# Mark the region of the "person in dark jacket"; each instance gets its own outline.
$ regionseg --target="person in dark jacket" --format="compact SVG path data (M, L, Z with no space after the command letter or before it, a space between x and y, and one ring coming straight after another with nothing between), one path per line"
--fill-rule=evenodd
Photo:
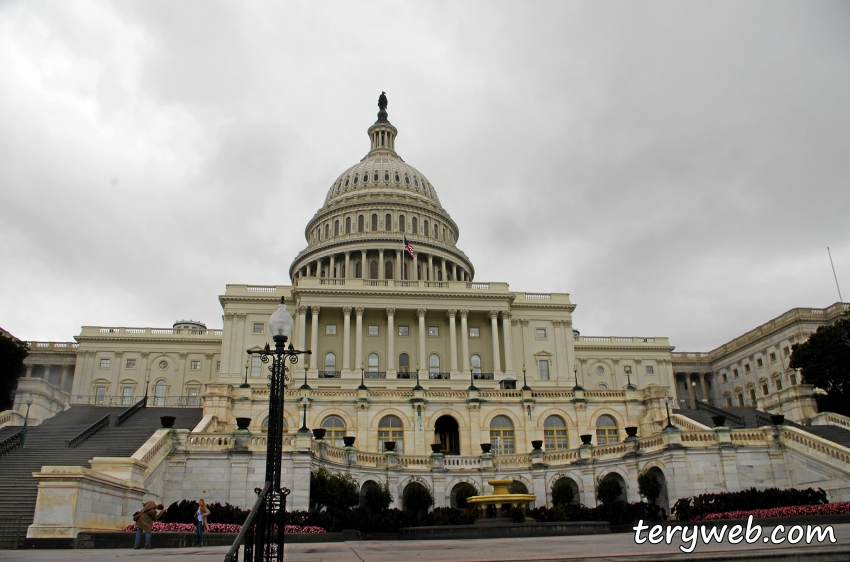
M157 504L153 501L149 501L143 504L142 510L134 514L133 518L137 526L137 530L134 549L140 549L142 533L145 533L145 549L154 549L151 545L151 540L152 526L154 521L158 520L161 515L165 507L161 504Z

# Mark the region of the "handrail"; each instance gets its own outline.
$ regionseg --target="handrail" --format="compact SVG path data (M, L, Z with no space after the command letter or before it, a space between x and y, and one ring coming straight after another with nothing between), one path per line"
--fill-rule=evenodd
M224 562L238 562L239 558L238 552L240 547L243 542L256 514L259 512L265 498L271 488L272 483L268 480L255 501L242 527L233 544L224 558Z
M66 447L70 448L74 448L78 446L94 435L103 428L108 426L110 415L108 414L97 421L74 437L66 442Z
M25 430L22 429L0 442L0 457L2 457L14 450L19 448L22 441Z
M733 422L742 427L746 427L745 419L743 417L728 411L700 401L696 401L697 408L708 412L714 415L722 415L728 420Z
M119 414L116 418L114 426L117 427L127 420L141 409L146 407L148 398L149 397L145 396L138 402L123 412Z
M755 415L758 427L769 426L774 426L773 422L769 416L756 412Z

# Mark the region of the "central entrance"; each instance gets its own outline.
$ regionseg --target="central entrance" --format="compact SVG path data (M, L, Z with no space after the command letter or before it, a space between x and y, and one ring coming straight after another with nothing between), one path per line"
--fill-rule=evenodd
M447 455L460 455L459 428L457 421L452 416L444 415L437 419L435 423L435 436L434 443L440 443L441 447L440 452Z

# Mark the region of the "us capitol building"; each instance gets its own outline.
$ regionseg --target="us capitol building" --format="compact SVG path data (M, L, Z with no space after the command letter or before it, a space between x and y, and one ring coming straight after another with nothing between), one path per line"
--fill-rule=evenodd
M476 280L474 265L457 244L461 231L440 201L432 183L396 153L397 128L390 123L383 94L377 121L368 129L369 153L332 182L323 205L305 226L306 245L289 267L291 286L229 285L219 298L223 311L223 330L209 329L198 321L180 321L171 328L83 327L75 343L31 342L27 376L21 379L14 411L0 415L0 424L19 424L25 395L35 399L30 415L38 423L73 404L129 406L149 394L148 405L204 408L201 422L192 430L157 430L132 458L98 458L72 476L57 477L63 467L44 467L40 473L39 505L65 501L67 510L37 511L29 536L73 536L77 531L123 527L143 496L164 503L199 497L249 507L264 476L268 407L267 366L245 352L270 343L267 320L283 297L295 321L291 338L296 348L312 351L292 368L285 396L284 485L292 489L288 509L308 509L309 472L321 465L351 473L361 485L388 482L400 508L403 488L415 480L433 491L437 506L451 505L454 486L469 481L485 494L495 473L521 482L543 504L551 505L552 484L566 477L582 503L594 506L596 478L613 473L624 485L624 499L638 502L637 472L651 468L664 483L664 508L680 497L751 487L824 487L833 500L850 499L850 449L806 432L800 425L730 424L716 428L700 420L715 407L750 407L810 426L848 424L846 417L817 413L813 390L788 369L788 348L846 309L841 302L828 309L795 309L775 320L775 328L707 353L675 353L666 337L583 336L573 328L573 305L568 294L512 291L507 283ZM300 426L326 429L324 442L295 433ZM93 515L82 515L70 505L85 499ZM250 419L246 429L238 430L236 418ZM385 442L395 442L395 452L388 452Z

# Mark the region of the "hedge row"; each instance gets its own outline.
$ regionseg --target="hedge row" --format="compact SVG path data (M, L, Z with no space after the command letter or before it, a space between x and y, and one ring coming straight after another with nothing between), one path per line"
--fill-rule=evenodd
M783 507L828 504L826 492L820 488L816 490L809 488L804 490L771 488L763 490L751 488L738 492L730 492L714 494L705 494L679 499L670 510L680 521L691 521L708 514L736 511L749 511L763 509L771 509Z

